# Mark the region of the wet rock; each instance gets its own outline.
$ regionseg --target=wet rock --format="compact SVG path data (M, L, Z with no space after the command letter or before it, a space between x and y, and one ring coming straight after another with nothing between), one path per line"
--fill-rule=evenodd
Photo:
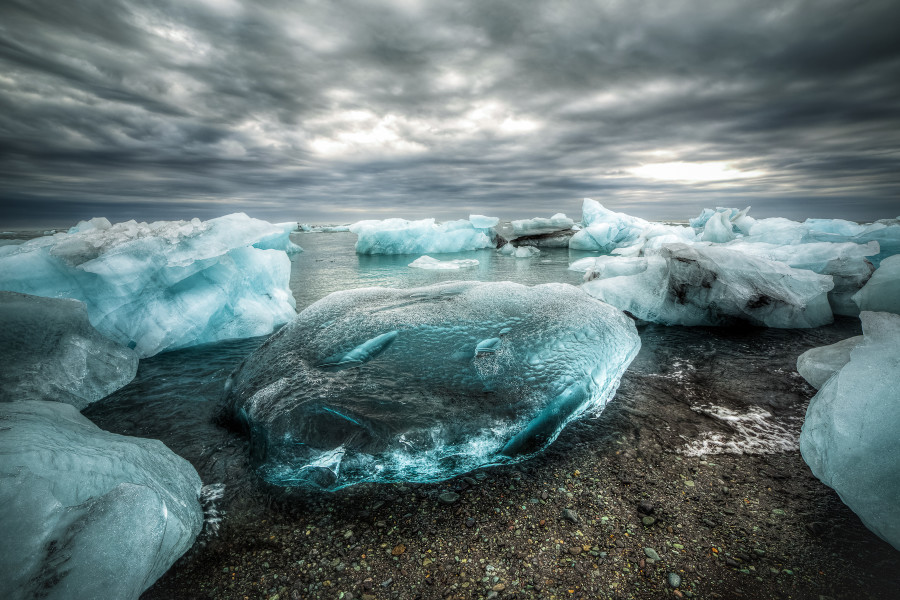
M678 588L681 584L681 580L682 582L681 576L674 572L670 572L667 579L669 586L673 588Z
M453 504L459 500L460 496L458 493L452 492L444 492L439 495L438 499L441 503L449 505Z
M579 523L580 519L575 511L571 509L564 509L562 512L562 518L574 524Z

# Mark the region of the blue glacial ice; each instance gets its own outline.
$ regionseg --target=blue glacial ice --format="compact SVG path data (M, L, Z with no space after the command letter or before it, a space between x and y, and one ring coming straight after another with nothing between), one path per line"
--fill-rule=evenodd
M667 243L689 243L698 240L696 231L689 227L650 222L629 215L608 210L599 203L586 197L583 201L583 228L575 233L568 242L571 249L628 255L637 255L646 250L655 249Z
M878 268L860 291L852 297L853 302L863 311L876 311L900 314L900 255L895 255L884 259Z
M0 552L3 576L0 580L0 597L11 600L38 598L56 599L85 598L135 599L172 565L193 544L203 525L203 513L198 498L202 482L193 467L157 440L121 436L101 430L70 405L57 402L26 401L0 404L0 502L5 509L0 513L0 531L4 532Z
M427 270L458 270L462 268L466 268L475 267L479 265L478 259L461 259L442 261L426 255L424 255L415 260L407 266Z
M667 244L643 257L600 257L574 262L569 268L586 272L586 281L582 287L587 293L643 320L670 325L728 325L741 322L759 326L790 328L817 327L831 322L833 317L826 295L833 287L832 277L789 267L781 263L767 260L718 246Z
M518 220L511 221L514 237L546 234L570 229L575 225L574 221L562 213L558 213L549 218L538 218Z
M513 256L516 258L531 258L539 255L541 251L538 247L528 245L515 247L512 243L507 243L498 250L499 253L506 255Z
M855 512L869 529L900 551L900 444L897 439L900 425L900 317L896 314L863 311L860 316L865 340L851 351L849 362L827 381L810 402L800 436L800 448L803 457L815 476L838 493L845 504Z
M489 217L481 215L475 215L473 214L469 216L469 220L473 227L481 229L486 229L496 227L499 223L499 218L495 217Z
M266 481L285 486L320 486L332 489L367 481L439 481L486 465L519 461L549 445L567 423L587 411L599 411L613 397L621 376L641 345L632 321L619 311L582 293L576 286L551 283L529 288L515 283L453 282L421 288L404 290L369 288L334 293L304 310L243 363L226 382L226 396L230 412L250 433L252 458Z
M821 388L829 378L841 369L850 359L851 351L863 341L863 336L855 336L827 346L812 348L801 354L797 360L797 371L810 385L817 389Z
M413 221L397 218L382 220L368 220L355 223L350 226L350 231L357 234L356 252L360 254L425 254L458 252L495 247L497 236L493 228L484 226L494 219L478 215L472 215L472 220L461 220L438 223L432 218Z
M0 383L0 402L35 400L66 402L80 410L129 383L135 377L139 358L135 352L104 337L90 324L84 303L70 299L46 298L10 292L0 292Z
M81 223L66 233L35 239L17 246L0 246L0 289L42 296L74 298L86 303L90 323L110 339L135 349L140 357L148 357L163 351L225 339L264 335L295 316L295 302L289 288L290 264L288 253L300 249L290 242L288 229L236 213L207 221L162 221L148 224L130 221L113 225L101 218Z

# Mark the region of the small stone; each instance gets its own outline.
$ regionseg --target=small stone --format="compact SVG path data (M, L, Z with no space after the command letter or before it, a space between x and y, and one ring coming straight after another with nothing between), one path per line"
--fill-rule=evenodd
M574 546L569 548L569 553L573 555L578 555L582 552L582 548L578 546Z
M652 503L646 500L642 500L638 505L638 511L646 515L650 515L654 513L655 508Z
M506 589L506 585L502 583L498 583L492 587L492 591L497 592L501 592Z
M392 556L399 556L405 553L407 547L403 544L399 544L393 548L391 552Z
M775 508L776 509L772 509L771 514L774 516L783 516L785 515L785 511L781 509Z
M678 598L682 598L683 596L683 594L677 589L673 591L673 595Z
M671 571L668 575L668 583L670 587L674 588L678 588L681 584L681 576Z
M498 597L498 593L492 590L487 594L486 599L488 600L492 600Z
M471 518L466 519L465 524L466 528L473 528L476 523L475 519L470 517Z
M691 480L685 480L684 483L685 486L690 487L695 487L695 482Z
M654 561L660 561L661 559L659 555L655 549L649 547L645 547L644 550L646 557Z
M389 578L387 579L381 583L381 586L386 588L391 586L393 582L393 578Z
M438 495L438 500L442 503L449 505L454 503L460 498L459 494L452 492L445 492Z
M547 490L543 490L541 494L541 498L542 500L546 500L549 498L549 494Z
M576 524L579 522L579 518L577 514L574 510L568 509L564 509L562 513L563 518L566 520Z
M642 518L642 523L645 527L649 527L653 525L656 521L657 520L653 517L649 516L646 516Z
M738 562L730 557L726 557L725 560L725 564L730 567L736 568L740 566Z

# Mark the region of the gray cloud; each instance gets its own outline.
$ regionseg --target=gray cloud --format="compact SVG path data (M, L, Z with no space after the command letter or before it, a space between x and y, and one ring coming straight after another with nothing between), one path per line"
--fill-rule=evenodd
M182 2L6 0L0 7L0 219L9 223L67 222L100 214L114 218L208 217L240 210L272 220L345 221L377 215L457 217L472 211L509 217L544 215L561 210L578 215L581 196L592 196L614 208L653 218L685 218L710 205L754 205L754 214L872 219L900 214L900 42L893 25L900 21L900 4L890 1L650 2L620 1L522 2L364 2L209 0Z

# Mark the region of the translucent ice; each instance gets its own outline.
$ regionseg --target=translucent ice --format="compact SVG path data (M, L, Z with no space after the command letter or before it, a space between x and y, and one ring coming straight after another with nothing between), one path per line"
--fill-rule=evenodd
M469 220L473 227L483 229L492 228L498 225L500 219L496 217L489 217L481 215L470 215Z
M533 246L521 246L517 247L510 243L508 243L499 249L500 253L516 257L517 258L530 258L540 254L540 249Z
M442 261L426 255L415 260L407 266L411 267L429 270L458 270L462 268L474 267L479 265L478 259L461 259L446 261Z
M600 410L613 395L623 372L636 353L640 343L631 320L612 307L595 300L566 284L547 284L529 288L515 283L456 282L409 290L371 288L334 293L303 311L240 366L226 384L229 409L250 431L252 455L266 480L281 485L315 485L336 488L364 481L437 481L486 465L520 460L551 443L567 423L587 410Z
M884 259L878 268L862 289L852 297L853 301L862 310L888 312L900 314L900 255L895 255Z
M66 402L80 410L130 382L136 374L139 359L134 351L111 341L103 336L90 324L85 305L77 300L46 298L10 292L0 292L0 376L0 402L28 400L42 400Z
M717 246L667 244L645 257L603 257L592 265L586 262L573 263L572 268L595 272L594 278L582 286L586 292L643 320L671 325L722 325L743 321L754 325L786 328L819 326L833 321L826 294L833 286L831 277L820 275Z
M4 576L0 580L0 597L7 599L46 598L50 599L89 598L135 599L158 578L191 546L203 526L203 513L197 498L202 484L194 468L159 441L116 435L99 429L73 407L64 403L27 401L0 404L0 504L0 529L3 533L0 556Z
M456 252L495 247L496 235L492 228L486 227L476 227L475 223L485 225L487 217L476 216L475 222L468 220L458 220L438 224L432 218L413 221L396 218L392 219L360 221L351 225L350 230L357 235L356 252L360 254L423 254Z
M863 341L863 336L855 336L827 346L809 349L797 358L797 369L800 375L811 385L817 389L821 388L830 377L841 369L850 359L850 352Z
M265 335L295 315L295 303L289 287L291 243L286 230L239 213L203 222L198 220L145 223L130 221L113 225L103 218L81 223L68 232L33 240L20 245L0 247L0 289L43 296L75 298L86 303L90 321L101 333L119 343L134 348L142 358L164 351L224 339Z
M827 381L810 402L800 437L800 451L815 476L838 493L845 504L855 512L869 529L900 550L900 446L898 439L900 421L900 315L863 311L860 316L865 340L851 351L849 362Z
M643 230L650 226L649 222L629 215L608 210L599 203L586 197L583 201L583 229L577 232L571 239L569 245L572 249L598 251L609 253L616 248L631 245L638 240Z
M551 233L572 228L574 221L562 213L558 213L549 218L537 218L512 221L513 235L517 236L533 235Z

